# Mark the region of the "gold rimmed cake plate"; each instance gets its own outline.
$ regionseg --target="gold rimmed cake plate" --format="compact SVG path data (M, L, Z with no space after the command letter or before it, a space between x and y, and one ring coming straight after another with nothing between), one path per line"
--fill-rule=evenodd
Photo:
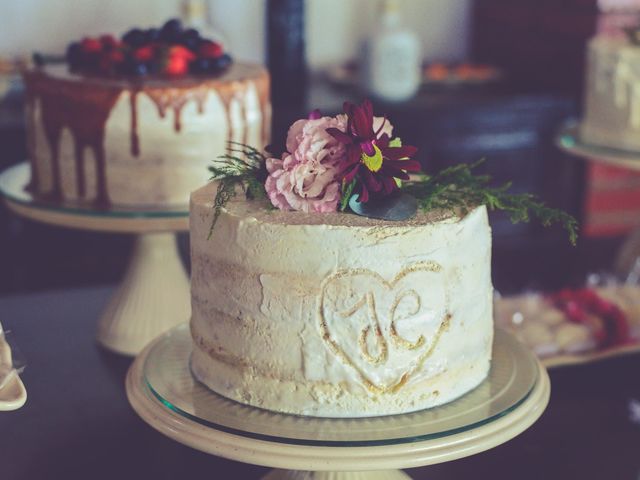
M151 340L172 327L187 320L189 316L190 300L189 280L178 251L176 232L188 231L188 209L187 205L171 209L149 208L118 208L100 209L88 204L58 203L44 201L32 195L26 188L31 176L29 164L25 162L11 167L0 174L0 192L7 207L15 213L31 220L62 227L102 232L136 234L134 246L127 270L123 279L107 305L98 323L97 341L107 348L118 353L132 356L140 352Z
M575 121L571 121L562 126L556 138L556 144L559 148L572 155L607 165L617 167L633 170L640 170L640 152L633 151L592 144L587 142L581 138L579 130L579 123Z
M362 418L319 418L282 414L240 404L216 394L193 379L189 367L191 344L188 325L180 325L158 338L138 356L127 375L127 393L131 404L141 418L162 433L179 442L204 452L242 462L279 468L265 477L270 479L283 478L409 478L398 468L409 468L454 460L492 448L511 439L526 429L538 419L549 401L550 385L546 372L534 355L512 336L501 330L496 330L491 371L487 379L479 386L459 399L439 407L402 415ZM313 472L304 477L300 471Z

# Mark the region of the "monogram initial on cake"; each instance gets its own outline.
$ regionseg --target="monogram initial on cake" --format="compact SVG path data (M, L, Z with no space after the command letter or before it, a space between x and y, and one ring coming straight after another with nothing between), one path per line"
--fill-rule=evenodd
M327 277L322 285L319 303L318 317L320 332L324 341L332 352L343 362L356 371L364 386L374 393L397 392L425 362L435 349L442 334L449 326L448 300L441 266L434 262L419 262L404 268L391 279L386 279L376 272L366 269L354 269L340 271Z

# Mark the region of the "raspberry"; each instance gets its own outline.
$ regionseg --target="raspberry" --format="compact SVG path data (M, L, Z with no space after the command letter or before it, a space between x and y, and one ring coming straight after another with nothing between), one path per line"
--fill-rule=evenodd
M164 72L170 75L182 75L188 72L189 66L189 62L185 57L181 56L170 56L168 59L164 69Z
M223 54L223 50L222 46L218 43L210 41L202 42L198 50L198 55L203 58L218 58Z
M133 57L137 60L142 62L146 62L152 60L155 52L152 46L147 45L147 46L136 49L133 53Z
M92 53L99 53L102 49L102 43L98 39L86 37L81 41L81 47L83 52L91 54Z

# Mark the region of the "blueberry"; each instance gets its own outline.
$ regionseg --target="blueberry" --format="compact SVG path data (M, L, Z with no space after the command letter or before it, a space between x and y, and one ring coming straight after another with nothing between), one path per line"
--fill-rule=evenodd
M160 64L157 62L146 62L145 65L147 69L147 74L155 74L160 72Z
M95 54L85 55L83 54L81 62L77 66L82 68L84 70L91 71L95 72L100 70L100 59L101 58L99 54Z
M140 46L144 44L146 39L145 32L137 28L134 28L125 33L122 38L122 41L131 46L135 48Z
M126 75L139 76L144 76L149 74L149 67L144 62L139 62L132 58L128 58L121 66L120 72Z
M201 40L200 35L198 31L192 28L191 28L182 32L180 36L180 43L187 48L193 51L196 51L200 44Z
M190 28L183 31L182 30L181 37L182 39L191 38L200 38L200 34L198 30L193 28Z
M149 74L149 69L146 63L136 63L134 66L133 71L132 73L137 76L144 76Z
M179 19L171 19L165 23L162 27L160 31L160 37L161 39L170 43L178 42L182 30L182 26Z
M208 58L199 58L190 63L190 69L191 73L198 74L202 74L210 72L212 69L212 60Z
M218 72L223 70L229 67L232 63L232 59L229 55L225 53L212 61L212 68L214 72Z
M181 31L182 29L182 24L180 19L178 18L170 18L162 27L162 29L174 31Z
M68 45L66 53L66 59L70 66L74 67L78 66L82 63L83 57L83 53L82 48L79 42L75 42Z
M160 39L160 30L156 28L150 28L145 31L145 43L149 43L156 42Z

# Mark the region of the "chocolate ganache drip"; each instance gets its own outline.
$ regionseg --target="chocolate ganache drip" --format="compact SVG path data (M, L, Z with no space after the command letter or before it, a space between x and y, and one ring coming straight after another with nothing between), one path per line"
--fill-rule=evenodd
M79 77L65 72L53 74L49 69L35 69L24 73L27 95L28 146L32 165L32 177L28 189L42 193L36 151L35 123L41 121L50 153L53 188L46 195L57 202L63 199L60 158L60 141L63 129L68 129L73 138L77 196L82 198L87 196L85 159L84 154L88 147L93 152L96 162L96 206L103 208L110 206L108 189L105 148L105 127L114 106L123 93L129 94L130 116L130 152L133 157L140 157L141 147L138 131L139 114L138 109L139 94L144 94L154 103L161 118L166 117L168 111L172 111L174 131L178 133L182 130L182 110L189 102L196 102L198 114L204 114L207 100L209 94L217 95L223 106L227 127L227 139L239 141L246 144L248 140L247 109L247 94L251 85L255 85L261 116L261 135L262 147L268 143L270 127L269 77L263 69L257 76L253 68L242 66L221 78L194 81L189 79L181 81L128 82ZM237 139L232 118L232 106L236 101L241 117L242 138ZM38 103L40 115L36 115Z
M181 112L185 105L191 101L196 101L198 113L204 114L204 106L209 89L206 84L191 87L187 89L177 88L145 88L144 92L155 104L158 110L158 113L161 118L165 118L167 110L171 109L174 114L174 130L179 133L182 127L181 116Z
M38 70L25 74L30 114L35 115L34 103L36 98L40 101L41 120L50 150L53 185L50 197L57 201L62 200L62 183L59 156L60 152L60 139L63 129L67 128L73 136L76 168L76 185L79 196L84 196L86 191L84 156L84 149L89 148L93 151L96 163L96 177L97 191L95 203L99 206L108 206L110 202L107 190L106 165L104 146L105 125L110 113L122 90L121 87L102 85L98 88L90 83L76 82L72 83L46 75ZM33 168L32 187L37 190L39 178L36 172L37 168Z

